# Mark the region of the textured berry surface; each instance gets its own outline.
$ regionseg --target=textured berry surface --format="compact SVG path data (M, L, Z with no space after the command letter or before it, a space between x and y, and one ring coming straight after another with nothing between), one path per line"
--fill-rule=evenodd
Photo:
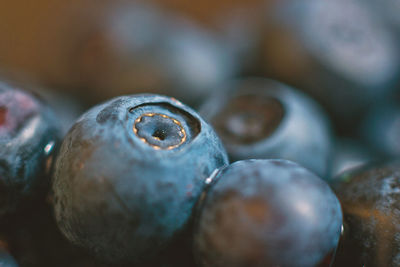
M316 266L330 256L337 246L342 226L342 215L339 202L327 184L314 174L297 164L284 160L248 160L237 162L222 170L215 178L216 183L212 185L200 206L194 240L194 251L200 266L292 266Z
M0 189L0 214L12 211L26 198L36 195L45 190L48 184L47 176L49 172L52 159L55 150L60 140L60 133L57 121L53 113L46 105L29 93L14 88L10 85L4 83L0 83Z
M67 135L62 145L56 165L53 188L54 194L54 209L58 225L65 236L74 243L89 250L104 260L111 262L132 262L139 265L151 258L171 242L174 237L184 229L191 217L193 208L204 188L206 179L214 170L227 164L226 153L220 141L210 126L203 121L194 111L172 98L154 95L135 95L120 97L109 101L90 110L79 119Z

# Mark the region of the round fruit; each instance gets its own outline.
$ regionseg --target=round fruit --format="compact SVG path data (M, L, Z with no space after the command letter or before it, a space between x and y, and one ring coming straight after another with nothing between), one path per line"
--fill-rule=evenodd
M400 264L400 192L400 161L391 161L393 162L366 165L344 173L334 179L334 189L342 205L344 216L344 234L340 242L339 248L337 252L334 266L352 266L356 267L369 266L373 267L384 266L399 266Z
M48 177L54 152L61 138L59 126L56 118L50 108L40 100L29 93L13 88L11 85L0 82L0 189L0 215L14 210L21 204L31 197L38 196L46 191L48 184Z
M135 95L120 97L95 107L83 115L75 124L65 138L56 164L53 187L54 193L54 209L58 226L66 237L75 244L85 248L106 261L114 263L125 262L140 264L147 261L169 244L180 233L184 230L191 216L193 208L204 188L206 179L218 168L227 164L226 153L220 141L210 126L203 121L195 112L175 99L156 95Z
M310 169L327 180L329 173L333 140L329 122L323 110L312 99L288 86L275 81L261 78L248 78L227 85L225 90L218 90L204 105L201 110L201 114L212 124L224 143L231 160L236 160L260 158L281 158L297 162Z
M336 247L340 236L342 223L342 215L339 201L326 183L308 170L294 163L284 160L247 160L234 163L221 171L215 178L215 183L211 186L199 208L198 218L194 239L194 252L201 266L219 267L225 266L240 267L251 266L255 267L283 266L315 266L320 263L328 261Z

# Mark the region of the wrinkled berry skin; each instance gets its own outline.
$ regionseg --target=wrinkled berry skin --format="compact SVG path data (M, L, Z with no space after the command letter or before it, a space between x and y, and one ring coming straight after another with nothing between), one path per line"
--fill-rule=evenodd
M371 164L344 173L335 179L334 189L342 205L344 216L344 232L337 252L334 266L370 267L387 266L400 266L400 196L400 163L398 160L387 163Z
M234 163L223 170L215 178L216 182L209 190L200 206L194 240L194 252L201 266L211 266L215 267L230 266L238 267L251 266L288 266L292 267L301 266L314 266L326 260L336 248L340 235L342 223L342 215L339 201L326 183L311 172L297 164L284 160L247 160Z
M187 225L194 206L204 188L206 179L216 169L228 163L226 153L220 141L210 126L203 121L195 112L175 99L156 95L134 95L116 98L93 108L80 117L64 139L56 164L53 187L55 216L60 229L69 240L77 245L87 249L103 260L111 263L130 262L140 266L170 243Z
M218 90L203 106L200 112L214 127L223 142L232 161L247 159L264 158L281 158L297 162L313 171L323 178L328 180L331 160L331 155L333 144L333 138L329 122L323 110L312 99L288 86L272 80L260 78L246 78L227 85L225 90Z
M47 176L49 173L53 155L61 139L59 127L56 117L47 105L29 93L14 88L10 85L5 83L0 83L0 197L0 215L14 211L21 204L29 198L38 196L45 191L48 184L48 180Z

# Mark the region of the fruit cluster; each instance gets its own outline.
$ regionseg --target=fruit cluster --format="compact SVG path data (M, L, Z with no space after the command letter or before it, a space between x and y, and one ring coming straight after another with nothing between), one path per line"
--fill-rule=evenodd
M356 0L289 0L273 4L271 0L260 21L255 12L233 13L223 19L219 37L169 11L144 3L100 4L107 6L83 25L68 52L68 74L58 76L60 83L50 82L37 73L30 73L44 84L71 90L62 93L15 79L15 73L4 68L0 84L0 266L123 267L347 267L400 266L400 163L397 158L400 154L400 106L398 102L400 65L399 25L392 11L397 7L389 1L379 7L380 15L373 12L374 0L363 3Z

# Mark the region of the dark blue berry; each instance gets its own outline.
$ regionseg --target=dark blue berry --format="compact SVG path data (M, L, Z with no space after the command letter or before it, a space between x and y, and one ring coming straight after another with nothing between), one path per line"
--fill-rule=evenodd
M342 174L335 179L334 189L342 205L344 216L344 232L336 255L335 266L369 267L392 266L400 266L400 163L398 160L386 163L376 163L360 167Z
M215 182L207 192L199 208L198 218L194 239L194 251L200 266L232 266L236 267L253 266L291 266L315 266L331 256L337 245L341 231L342 223L342 215L339 201L326 183L314 174L301 166L286 160L247 160L237 162L222 170L215 178Z
M58 122L50 108L40 100L29 93L14 88L10 85L4 83L0 83L0 190L0 215L14 210L28 198L37 196L45 193L49 180L47 176L50 170L53 155L60 140L60 132Z
M220 90L205 103L201 110L201 114L212 124L224 143L231 160L262 158L282 158L298 162L324 178L328 178L331 160L332 144L332 136L328 119L321 108L311 99L290 87L275 81L261 78L248 78L226 85L226 90Z
M91 109L78 120L64 139L56 165L53 185L54 195L54 211L59 228L70 241L88 250L108 262L132 262L140 265L152 258L172 242L174 238L184 230L191 216L193 208L204 188L206 179L218 168L227 164L227 157L220 141L210 126L206 123L192 110L175 99L156 95L134 95L116 98Z

